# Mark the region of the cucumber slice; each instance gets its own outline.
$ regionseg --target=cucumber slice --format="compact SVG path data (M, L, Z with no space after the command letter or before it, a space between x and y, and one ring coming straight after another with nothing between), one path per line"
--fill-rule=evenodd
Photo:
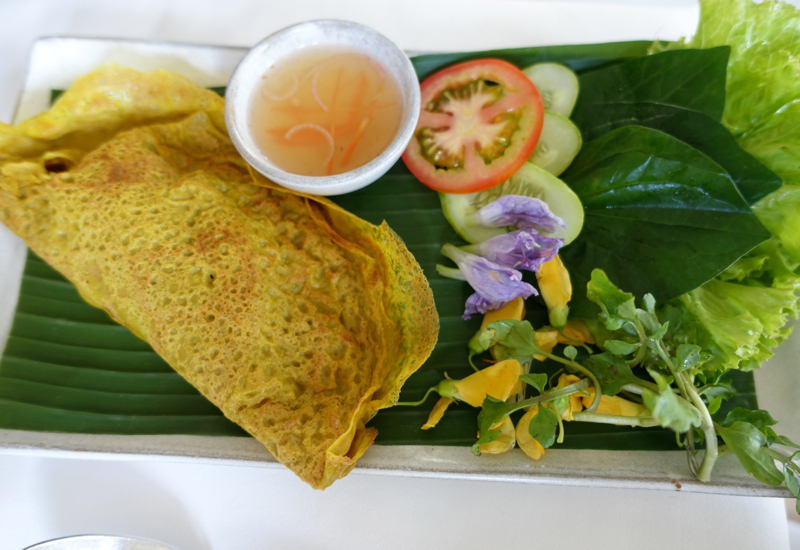
M523 73L535 84L542 98L544 105L544 109L566 117L570 116L577 99L579 88L577 75L570 69L562 64L554 63L538 63L523 69Z
M565 229L557 231L554 236L563 238L565 245L573 241L582 229L584 217L583 205L578 197L567 184L539 167L527 162L520 170L499 186L473 194L439 194L445 216L458 234L468 243L478 243L507 232L514 228L488 228L472 224L469 219L477 210L504 195L520 195L538 198L546 202L551 211L562 219L566 225Z
M579 129L568 119L553 112L545 112L542 131L535 150L528 160L556 177L567 168L578 153L582 145L582 138Z
M476 212L480 208L475 205L480 192L468 194L439 194L443 213L450 224L461 238L470 243L479 243L494 237L508 232L508 228L490 228L469 223L468 217Z

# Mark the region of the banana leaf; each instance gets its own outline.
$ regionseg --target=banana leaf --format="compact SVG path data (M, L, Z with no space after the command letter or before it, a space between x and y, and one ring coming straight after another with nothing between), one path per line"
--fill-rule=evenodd
M149 346L112 321L105 313L86 304L68 281L33 254L28 255L11 333L0 362L0 429L109 434L174 434L248 436L243 430L228 420L164 362ZM445 377L460 378L473 372L467 362L467 342L480 326L479 315L468 321L461 320L465 301L472 291L466 283L440 277L434 266L442 261L440 249L445 242L462 243L443 216L437 194L421 185L399 161L388 173L364 190L334 198L337 203L372 223L386 221L400 235L420 263L432 287L441 322L439 341L427 363L405 383L400 401L418 401L427 389ZM446 64L478 57L497 57L522 66L545 60L563 61L579 73L647 54L648 41L607 44L549 47L420 56L412 60L421 78ZM465 405L451 407L435 430L420 430L434 402L433 398L420 407L397 407L381 411L371 423L379 432L377 443L387 445L471 445L475 440L478 410ZM674 433L657 428L645 429L570 422L562 448L624 450L676 450ZM729 376L739 393L718 414L738 405L756 409L752 374L735 372ZM542 304L533 299L528 303L528 318L536 327L545 324L547 315ZM560 366L546 362L540 366L553 375Z

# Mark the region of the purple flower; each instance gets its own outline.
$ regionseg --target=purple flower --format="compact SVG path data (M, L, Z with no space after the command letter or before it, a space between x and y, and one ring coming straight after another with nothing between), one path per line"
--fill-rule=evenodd
M501 308L508 302L504 300L492 300L485 298L476 292L469 296L465 304L465 311L461 318L465 320L469 320L472 314L479 313L485 314L488 311L496 310Z
M471 223L491 227L513 226L525 230L552 234L559 228L565 228L564 222L550 211L546 203L537 198L515 195L503 195L493 202L483 207L471 216Z
M489 310L498 309L504 304L520 296L526 298L536 293L534 287L522 281L520 271L498 265L486 259L461 250L450 244L445 244L441 252L458 264L459 270L442 266L436 266L439 273L444 276L466 280L476 292L467 299L465 312L461 318L468 320L473 313L484 313Z
M479 255L492 262L500 265L530 271L538 271L541 264L550 260L557 254L559 249L563 244L563 239L547 237L526 231L521 230L496 236L478 244L462 247L462 250Z

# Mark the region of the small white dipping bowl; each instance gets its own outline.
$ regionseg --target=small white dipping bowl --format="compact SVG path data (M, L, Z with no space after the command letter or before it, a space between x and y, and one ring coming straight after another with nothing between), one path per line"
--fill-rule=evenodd
M254 168L271 180L292 190L317 195L334 195L346 193L362 188L378 179L400 158L414 132L420 110L420 90L416 74L408 57L390 40L368 27L352 22L336 20L319 20L297 24L274 33L252 48L236 68L228 85L225 100L225 115L228 131L237 150ZM385 150L373 160L353 170L336 175L316 177L294 174L280 169L264 154L253 139L250 123L253 96L261 89L264 73L280 59L296 54L303 49L322 45L344 47L360 52L372 58L394 77L399 88L402 102L401 121L395 137Z

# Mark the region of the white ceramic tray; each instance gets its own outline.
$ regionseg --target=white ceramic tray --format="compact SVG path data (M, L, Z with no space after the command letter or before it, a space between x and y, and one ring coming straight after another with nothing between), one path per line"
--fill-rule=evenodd
M449 478L604 487L652 489L753 496L789 496L788 491L760 483L745 472L734 456L724 456L716 465L712 483L702 484L691 476L684 451L664 452L584 451L551 449L541 460L533 462L517 449L501 455L474 457L468 448L419 446L372 446L360 460L353 473ZM50 90L67 88L74 78L106 62L117 62L136 69L146 71L162 68L181 73L202 86L223 86L246 50L239 48L116 40L76 38L45 38L37 41L33 47L24 86L18 101L14 122L18 122L49 108ZM89 458L260 465L267 467L283 467L256 441L248 438L195 436L133 436L48 433L0 429L0 453ZM800 369L792 368L800 349L799 336L788 341L756 381L760 403L782 422L781 433L797 440L800 427L793 409L795 396L800 394ZM26 250L24 244L0 223L0 351L4 348L15 308Z

